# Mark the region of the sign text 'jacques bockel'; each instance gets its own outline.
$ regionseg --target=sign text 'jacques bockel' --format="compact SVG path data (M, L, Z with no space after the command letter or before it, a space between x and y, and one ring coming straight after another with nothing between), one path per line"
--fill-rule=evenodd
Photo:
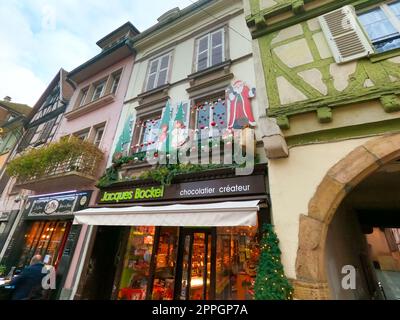
M143 188L137 188L133 190L128 191L116 192L104 192L100 202L115 202L117 203L132 200L156 199L162 198L164 194L164 186L159 187Z

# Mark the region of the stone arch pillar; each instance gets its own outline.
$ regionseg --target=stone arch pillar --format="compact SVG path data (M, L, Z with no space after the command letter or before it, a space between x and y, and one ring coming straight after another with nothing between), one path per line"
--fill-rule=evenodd
M308 206L308 215L300 215L299 242L296 261L296 280L294 280L295 298L304 299L330 299L330 289L328 284L325 263L325 244L328 228L338 207L349 192L364 179L386 163L400 157L400 134L390 134L373 139L356 148L329 170L319 185Z

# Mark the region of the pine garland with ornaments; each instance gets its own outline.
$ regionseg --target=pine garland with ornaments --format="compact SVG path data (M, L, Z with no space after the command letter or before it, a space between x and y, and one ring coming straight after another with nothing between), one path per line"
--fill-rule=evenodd
M271 224L264 224L262 230L262 239L260 245L260 256L256 279L254 288L255 292L255 300L293 300L293 288L291 284L284 274L283 266L281 262L281 252L279 248L279 240Z

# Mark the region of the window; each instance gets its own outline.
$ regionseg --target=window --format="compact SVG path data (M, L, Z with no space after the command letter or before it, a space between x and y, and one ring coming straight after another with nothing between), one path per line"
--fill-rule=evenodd
M35 121L41 118L42 118L49 113L55 110L60 106L63 104L59 103L60 89L59 85L57 85L52 91L46 98L46 99L42 104L39 110L34 116L32 120L33 121Z
M227 112L225 102L225 98L221 96L214 99L210 99L209 101L198 103L194 108L196 111L195 128L199 134L199 139L203 140L209 137L217 137L222 136L223 132L227 127Z
M52 131L53 127L56 122L57 118L54 118L49 121L45 123L40 134L36 143L37 144L39 144L46 143Z
M97 128L96 127L95 132L94 145L96 145L98 148L100 144L104 133L104 126L102 126Z
M106 82L107 81L103 80L95 86L95 87L91 102L92 101L94 101L98 99L103 96L104 91Z
M123 266L121 280L119 285L118 300L145 300L147 288L150 282L150 272L151 259L153 252L153 246L155 234L155 227L131 227Z
M224 47L224 30L220 28L220 30L210 33L204 36L197 40L197 58L196 63L197 67L196 70L199 71L203 70L223 62L225 60Z
M359 14L359 19L370 39L375 49L378 53L398 48L400 48L400 1L388 4L384 4L367 12Z
M86 88L82 90L81 94L81 98L79 104L79 106L83 106L85 103L86 98L88 93L88 88Z
M170 61L171 55L170 53L164 55L149 62L149 68L146 87L146 91L154 89L163 85L167 83L167 79Z
M23 137L17 149L18 152L20 152L24 150L25 148L29 146L35 134L38 127L34 126L36 127L33 127L29 128Z
M116 93L118 86L118 85L120 81L121 73L118 73L113 75L113 79L111 91L113 94L117 94Z
M49 260L47 264L55 266L58 265L65 242L68 236L68 231L72 223L73 222L53 220L51 221L34 221L28 224L28 228L23 238L22 245L22 252L17 265L19 267L27 265L33 256L39 254L44 257L48 256Z
M77 138L83 141L87 140L87 139L89 135L89 129L84 130L86 131L82 131L78 133L73 134L77 137Z
M12 114L10 114L7 121L10 122L16 118L16 116Z
M155 118L144 120L142 123L142 129L140 142L139 147L141 148L137 148L139 152L144 152L155 149L157 147L157 143L159 134L159 128L161 121L160 117L156 116Z

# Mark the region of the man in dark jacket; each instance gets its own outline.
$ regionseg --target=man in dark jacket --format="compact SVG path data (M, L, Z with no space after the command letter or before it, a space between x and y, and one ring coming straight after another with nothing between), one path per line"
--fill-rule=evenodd
M31 259L30 266L26 268L7 285L14 287L14 291L12 296L12 300L41 299L43 290L42 285L42 280L46 273L42 273L44 266L41 255L36 255Z

